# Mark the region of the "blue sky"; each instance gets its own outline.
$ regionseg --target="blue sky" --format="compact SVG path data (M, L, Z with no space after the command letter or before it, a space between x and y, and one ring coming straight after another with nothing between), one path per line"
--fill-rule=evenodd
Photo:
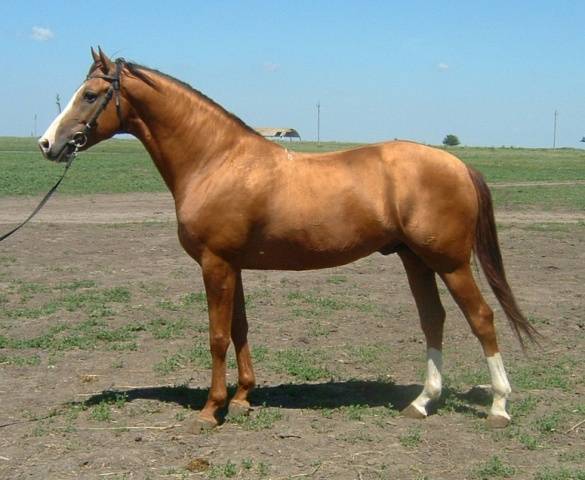
M91 61L88 47L100 44L108 54L122 56L173 75L207 94L253 126L288 126L296 128L307 141L316 137L316 102L321 102L321 139L371 142L400 137L437 145L448 132L458 135L464 145L551 146L554 110L558 110L558 146L585 146L578 141L585 135L585 2L575 1L358 1L180 1L150 2L129 0L92 2L24 1L0 4L0 92L1 98L0 135L31 135L37 113L37 134L41 134L56 114L55 95L59 93L64 105L82 80Z

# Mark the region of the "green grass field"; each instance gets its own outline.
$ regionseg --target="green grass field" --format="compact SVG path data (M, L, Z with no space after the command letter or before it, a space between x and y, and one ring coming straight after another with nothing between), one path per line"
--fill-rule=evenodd
M130 139L116 139L105 142L80 155L60 189L60 193L73 194L142 192L165 191L165 186L148 155L140 143ZM490 183L507 182L552 182L585 181L585 150L569 149L545 149L464 147L449 149L461 159L482 171ZM39 195L46 192L62 171L62 167L43 160L33 138L0 137L0 196ZM495 190L494 196L497 206L531 206L535 208L585 210L585 184L571 185L529 186L512 186ZM324 152L359 146L354 143L324 142L319 145L313 142L286 142L282 144L292 150L308 152Z

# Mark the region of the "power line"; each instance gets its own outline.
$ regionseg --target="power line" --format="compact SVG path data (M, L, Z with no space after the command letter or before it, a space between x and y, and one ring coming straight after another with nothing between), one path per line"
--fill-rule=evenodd
M317 105L316 103L317 113L317 142L319 146L320 144L320 107L321 109L320 101L318 101Z
M557 128L557 124L558 112L556 109L554 112L554 118L553 137L553 147L551 148L555 149L556 148Z

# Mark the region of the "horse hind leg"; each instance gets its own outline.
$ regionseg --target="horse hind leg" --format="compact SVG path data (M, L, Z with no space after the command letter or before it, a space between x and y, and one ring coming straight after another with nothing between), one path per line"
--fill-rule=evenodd
M511 388L507 377L497 343L492 311L483 298L473 277L470 265L468 263L450 273L441 274L443 279L453 297L463 312L473 332L480 342L486 358L491 378L493 393L493 401L488 418L488 425L493 428L504 428L511 422L510 416L506 410L506 402L511 392Z
M421 326L426 339L427 349L427 371L423 390L411 404L402 411L403 415L413 418L425 418L428 414L427 408L430 402L440 397L442 386L441 372L442 368L442 347L443 327L445 319L445 311L441 303L437 287L435 272L424 264L425 263L410 250L403 249L398 252L406 271L410 287L415 300L420 319Z

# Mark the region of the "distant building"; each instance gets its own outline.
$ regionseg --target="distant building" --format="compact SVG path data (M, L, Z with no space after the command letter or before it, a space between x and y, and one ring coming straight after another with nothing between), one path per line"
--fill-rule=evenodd
M285 138L289 138L290 141L294 138L301 140L299 133L293 128L283 128L263 127L259 127L254 129L261 135L265 137L278 139Z

